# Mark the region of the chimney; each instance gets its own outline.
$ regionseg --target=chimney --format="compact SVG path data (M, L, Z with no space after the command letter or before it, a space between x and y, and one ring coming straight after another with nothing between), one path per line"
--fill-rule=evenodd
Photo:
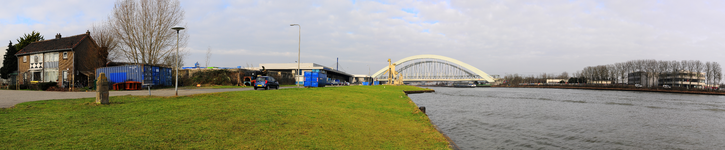
M88 29L86 33L88 35L90 35L90 31Z
M55 37L56 39L60 39L61 38L61 34L59 32Z

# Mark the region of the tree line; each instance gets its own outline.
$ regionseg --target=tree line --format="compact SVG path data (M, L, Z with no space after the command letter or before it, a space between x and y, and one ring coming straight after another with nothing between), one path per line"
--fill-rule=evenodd
M548 79L569 79L569 75L567 72L563 72L560 74L552 74L544 73L537 75L528 75L512 74L508 74L504 75L503 79L505 83L505 84L509 84L516 85L520 83L546 83L547 78Z
M595 66L590 66L586 67L580 71L575 72L572 76L579 78L585 78L591 81L610 81L613 83L622 83L629 78L629 73L639 72L643 73L641 79L638 84L642 84L648 86L658 86L654 83L657 83L656 79L663 77L680 77L683 72L689 72L684 75L691 86L694 79L698 79L704 74L706 85L718 85L722 78L722 73L721 66L716 62L704 62L697 60L687 60L675 61L677 60L668 61L649 59L644 60L634 60L611 64ZM647 82L642 82L643 80Z
M716 62L704 62L697 60L666 61L662 60L645 59L643 60L633 60L611 64L585 67L581 71L577 71L571 74L571 78L566 72L558 75L544 73L537 75L529 75L509 74L505 75L503 79L506 84L533 83L546 83L546 79L566 79L565 82L572 83L593 83L590 81L599 81L595 83L603 83L603 81L616 84L626 84L629 79L629 73L641 72L640 81L634 84L641 84L645 86L657 86L657 79L666 77L669 78L676 77L680 79L686 79L685 82L689 82L690 86L694 82L699 82L694 80L704 76L705 84L710 86L715 85L719 85L722 78L722 69L720 64ZM671 86L675 87L674 81Z

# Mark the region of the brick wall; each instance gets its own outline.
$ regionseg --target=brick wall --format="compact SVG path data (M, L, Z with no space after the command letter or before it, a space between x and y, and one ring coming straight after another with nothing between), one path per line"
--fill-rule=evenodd
M73 63L74 52L72 51L62 51L60 52L59 53L59 73L58 71L59 77L58 76L59 82L59 87L62 83L63 79L63 71L67 71L68 73L68 78L67 80L69 83L72 78L74 70ZM66 52L68 53L67 58L64 58L62 54Z
M83 57L79 57L75 58L76 60L76 69L80 71L88 71L95 72L95 69L99 68L104 63L100 61L98 56L100 52L98 52L100 48L90 40L86 39L81 42L74 50L77 55Z
M20 81L19 83L21 84L25 84L24 77L23 79L24 75L22 74L27 73L27 72L30 67L29 62L29 55L18 56L18 65L19 63L18 70L18 75L17 79L21 80ZM24 62L23 63L24 56L26 61Z

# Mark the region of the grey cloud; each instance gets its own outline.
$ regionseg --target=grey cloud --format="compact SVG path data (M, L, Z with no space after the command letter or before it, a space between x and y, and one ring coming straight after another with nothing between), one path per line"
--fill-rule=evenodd
M312 62L332 66L337 56L347 72L358 74L367 74L369 64L374 71L384 67L388 58L395 60L418 54L438 54L461 60L491 74L518 73L527 74L573 72L587 66L607 64L635 59L681 60L692 59L721 62L722 54L717 52L724 47L723 40L725 11L721 9L725 4L719 1L601 1L488 1L482 0L460 1L424 1L410 0L377 2L373 1L358 1L354 4L350 1L331 0L309 1L199 1L185 0L181 2L186 12L187 32L191 34L188 47L190 54L186 63L203 62L205 49L211 46L214 53L212 64L219 66L244 66L248 63L292 62L297 61L298 27L289 27L290 22L302 24L302 62ZM105 19L113 5L112 1L96 2L89 4L56 2L36 5L22 1L12 1L13 5L44 10L39 12L25 12L19 9L0 7L0 20L12 20L21 13L48 23L32 25L4 24L0 21L0 38L12 41L23 34L34 30L39 31L48 37L58 32L70 35L82 33L94 22ZM56 12L48 9L58 7L76 10L67 12ZM401 9L415 9L417 14L408 13Z

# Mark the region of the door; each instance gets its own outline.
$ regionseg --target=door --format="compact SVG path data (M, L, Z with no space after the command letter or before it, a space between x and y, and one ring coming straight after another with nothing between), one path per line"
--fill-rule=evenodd
M68 77L68 71L63 71L62 76L62 83L63 81L62 86L63 88L67 87L68 83L67 84L68 79L67 81Z

